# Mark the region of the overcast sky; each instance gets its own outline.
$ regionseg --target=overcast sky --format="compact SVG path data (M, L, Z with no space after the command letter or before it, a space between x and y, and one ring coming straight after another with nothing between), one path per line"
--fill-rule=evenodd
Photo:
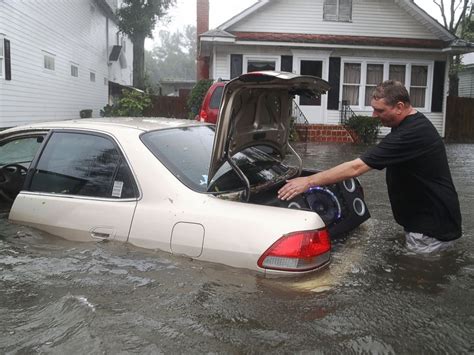
M256 3L256 0L210 0L210 29L215 28L229 19L255 3ZM161 29L166 29L172 32L182 28L186 25L196 25L196 0L177 0L174 8L169 11L169 22L158 26L155 33ZM441 21L441 17L439 14L439 9L434 4L432 0L415 0L416 3L432 16ZM147 40L146 47L150 50L153 46L153 40Z

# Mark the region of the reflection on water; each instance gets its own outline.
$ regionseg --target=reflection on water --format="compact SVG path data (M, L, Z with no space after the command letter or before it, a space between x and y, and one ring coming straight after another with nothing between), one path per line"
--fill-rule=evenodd
M408 253L404 247L402 231L392 220L382 172L371 172L361 178L372 218L350 235L335 242L331 266L317 274L297 279L266 279L247 271L187 259L116 243L76 243L53 237L29 228L8 224L5 211L0 214L0 353L138 353L142 354L188 352L251 353L275 352L380 353L473 353L474 314L473 309L474 274L473 251L474 205L474 183L471 177L474 167L474 145L448 145L448 154L463 213L464 236L452 250L440 256L422 257ZM316 168L325 168L360 154L364 147L328 145L300 145L306 165Z

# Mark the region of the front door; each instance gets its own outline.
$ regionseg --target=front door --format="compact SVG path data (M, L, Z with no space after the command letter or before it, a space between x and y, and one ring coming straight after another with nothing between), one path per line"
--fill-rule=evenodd
M300 97L297 101L302 111L305 115L307 119L310 123L325 123L325 110L324 110L326 99L325 95L318 98L314 98ZM318 77L323 79L323 70L324 62L321 60L314 60L301 59L299 62L299 71L301 75L309 75Z
M33 226L52 234L61 236L67 239L86 241L91 240L115 239L121 241L127 241L137 201L138 193L137 187L127 163L118 146L111 137L91 132L56 131L50 134L37 162L30 168L24 190L17 196L12 207L9 218L14 221Z

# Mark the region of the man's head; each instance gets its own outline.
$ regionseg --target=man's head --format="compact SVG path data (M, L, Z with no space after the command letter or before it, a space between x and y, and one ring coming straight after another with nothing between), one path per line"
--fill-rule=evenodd
M371 104L374 110L372 116L379 118L383 126L392 127L397 127L405 117L412 113L413 108L411 107L409 94L407 90L401 82L391 80L387 80L377 86L373 92Z

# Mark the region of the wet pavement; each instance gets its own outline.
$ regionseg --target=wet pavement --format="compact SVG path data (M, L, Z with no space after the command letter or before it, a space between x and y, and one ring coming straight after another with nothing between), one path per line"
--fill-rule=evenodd
M47 235L36 230L7 223L7 212L0 213L0 353L79 353L98 354L135 353L144 354L167 353L307 353L442 353L457 354L474 352L474 180L474 145L448 145L447 150L462 209L464 234L452 250L440 256L423 257L410 254L404 248L402 230L392 219L383 172L373 171L361 177L372 218L345 238L334 244L332 265L320 273L299 279L265 279L251 272L219 265L194 261L118 243L75 243ZM305 166L321 169L358 156L366 148L349 145L299 145L296 150L304 154Z

